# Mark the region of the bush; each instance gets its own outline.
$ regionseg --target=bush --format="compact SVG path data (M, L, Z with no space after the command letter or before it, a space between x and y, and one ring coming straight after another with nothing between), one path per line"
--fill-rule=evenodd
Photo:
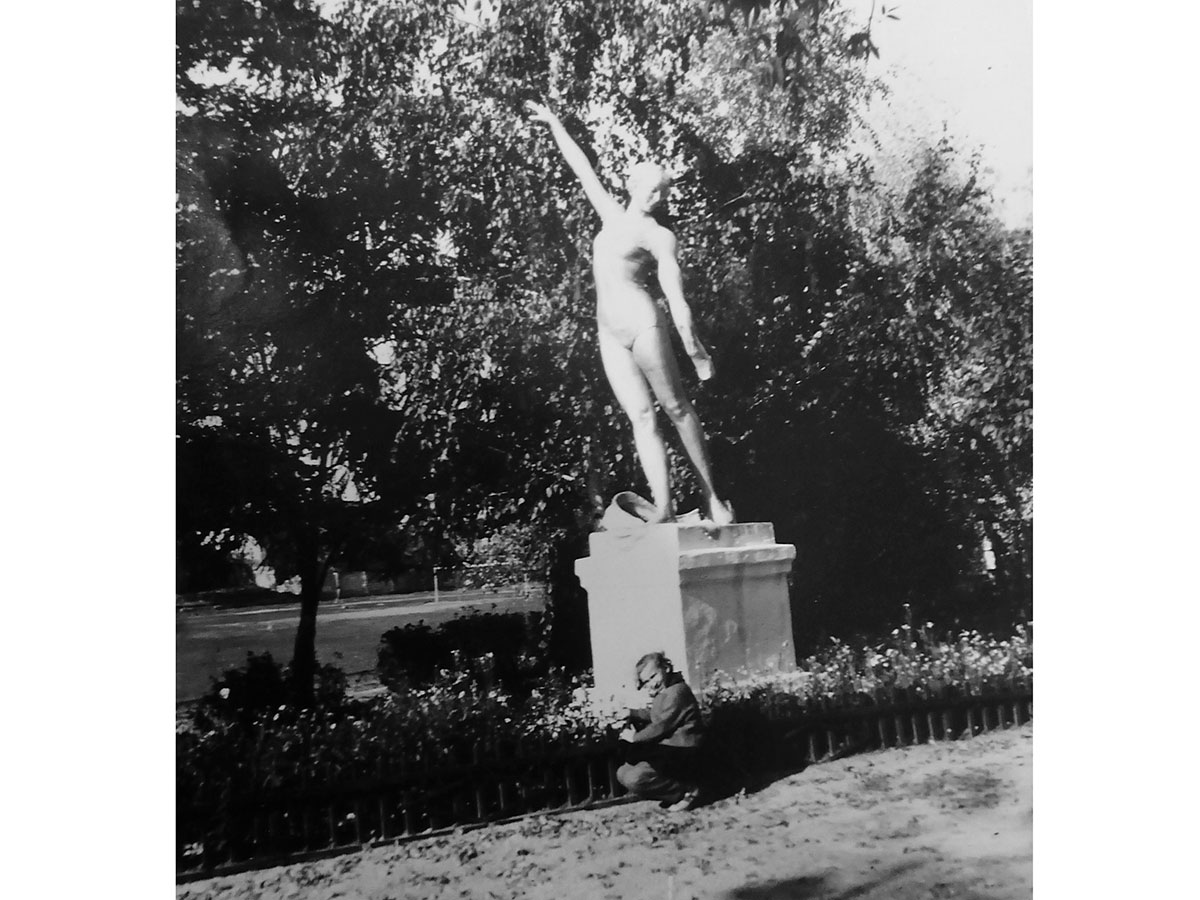
M227 669L211 686L198 702L191 716L191 726L201 731L232 723L248 724L282 708L336 708L347 702L345 673L332 665L320 666L317 671L312 692L297 691L291 676L290 668L277 663L269 653L260 654L248 653L246 666Z
M705 706L714 707L733 702L748 702L760 707L772 705L786 707L816 702L845 705L902 691L912 695L935 695L950 688L973 696L988 690L1029 683L1032 677L1032 625L1017 625L1012 635L1004 639L988 638L974 629L938 637L931 622L917 629L910 623L893 630L887 640L856 650L837 638L831 640L831 646L800 661L795 672L766 674L738 673L738 677L718 672L702 689Z
M554 670L532 681L527 695L518 699L500 686L487 688L477 660L453 671L441 671L427 684L402 683L390 695L355 701L329 691L304 705L278 692L287 679L268 657L253 657L244 670L228 673L177 734L177 798L181 804L218 805L268 789L313 787L375 776L381 767L399 761L468 762L476 742L532 740L580 742L604 736L608 728L586 705L586 682Z
M1003 639L988 638L973 630L937 637L930 622L918 630L909 623L897 628L884 641L857 650L836 639L826 648L800 661L795 672L762 674L742 673L736 678L720 672L699 691L716 751L751 771L767 771L783 768L801 758L789 744L777 725L810 712L821 713L849 708L941 697L947 692L977 696L991 690L1032 685L1032 632L1030 626L1017 626L1013 635ZM872 736L863 736L867 745L874 740Z
M494 686L524 696L528 694L536 680L550 672L544 661L545 622L542 613L472 613L452 619L435 629L421 622L391 629L381 636L377 672L382 683L393 690L433 683L443 671L470 669L479 686L485 691Z

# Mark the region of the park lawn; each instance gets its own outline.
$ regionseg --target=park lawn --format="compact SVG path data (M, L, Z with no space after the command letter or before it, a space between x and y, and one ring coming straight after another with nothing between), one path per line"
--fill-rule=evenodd
M323 860L178 885L176 898L263 898L267 900L454 898L557 900L718 900L782 900L786 898L851 897L862 900L968 897L984 900L1027 900L1032 894L1032 724L963 740L873 752L815 766L751 794L729 798L689 813L669 814L650 802L547 816Z

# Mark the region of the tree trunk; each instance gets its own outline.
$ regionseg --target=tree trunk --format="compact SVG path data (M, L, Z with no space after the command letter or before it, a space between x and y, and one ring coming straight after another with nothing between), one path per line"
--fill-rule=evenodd
M301 578L300 613L291 663L291 678L298 698L307 699L312 697L317 664L315 649L315 640L317 613L324 581L328 570L330 559L321 560L316 541L306 540L301 542L299 573Z
M1032 523L1022 518L1015 531L1015 536L1020 563L1019 595L1018 600L1024 613L1029 616L1032 612L1032 581L1033 565L1032 556L1033 550Z
M315 636L317 611L320 598L321 585L313 576L301 575L300 617L297 629L291 665L291 676L298 696L305 698L311 697L316 669Z

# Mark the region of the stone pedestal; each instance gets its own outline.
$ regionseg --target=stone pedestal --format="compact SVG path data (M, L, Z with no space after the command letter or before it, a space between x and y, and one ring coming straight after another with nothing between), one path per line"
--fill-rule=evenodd
M673 523L599 532L590 535L590 556L576 561L576 573L587 593L597 701L635 704L634 665L639 656L657 650L664 651L697 692L715 669L729 672L795 669L787 580L795 555L795 546L775 543L772 523L736 524L709 531L699 525Z

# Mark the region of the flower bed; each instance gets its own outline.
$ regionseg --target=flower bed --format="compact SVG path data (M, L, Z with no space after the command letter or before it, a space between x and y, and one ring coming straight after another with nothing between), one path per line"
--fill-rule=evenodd
M178 865L183 869L253 854L255 846L270 844L250 834L262 824L235 824L258 809L278 808L285 850L360 842L392 834L494 817L617 794L610 772L618 722L603 719L587 702L588 680L553 671L525 680L517 691L496 682L492 656L471 659L458 655L453 669L441 669L426 683L398 680L389 695L367 700L347 699L340 672L323 668L314 699L301 705L288 697L284 671L268 658L254 657L246 669L227 673L177 733ZM971 632L937 639L928 625L919 631L906 624L880 644L857 649L839 641L802 661L794 673L717 675L699 691L716 746L745 770L777 768L876 739L904 743L948 735L947 701L1018 687L1027 691L1032 675L1031 631L1024 626L1002 641ZM321 844L313 844L308 810L291 813L279 806L283 799L300 797L324 802ZM855 709L887 707L906 713L886 735L878 718L851 723ZM485 759L494 779L486 792L471 779ZM367 827L360 801L369 796L378 808ZM836 720L840 737L814 738ZM573 784L586 781L587 791L575 791ZM789 738L808 744L788 746Z
M1032 627L1018 624L1011 636L1003 639L989 638L974 630L941 637L935 636L933 622L918 629L909 624L893 630L888 640L858 650L835 638L829 648L799 661L795 672L761 675L754 673L717 673L701 692L706 706L713 709L729 703L751 702L758 707L804 708L814 702L847 705L863 698L879 699L880 695L894 696L898 690L908 695L931 696L951 689L971 695L1027 683L1032 679Z

